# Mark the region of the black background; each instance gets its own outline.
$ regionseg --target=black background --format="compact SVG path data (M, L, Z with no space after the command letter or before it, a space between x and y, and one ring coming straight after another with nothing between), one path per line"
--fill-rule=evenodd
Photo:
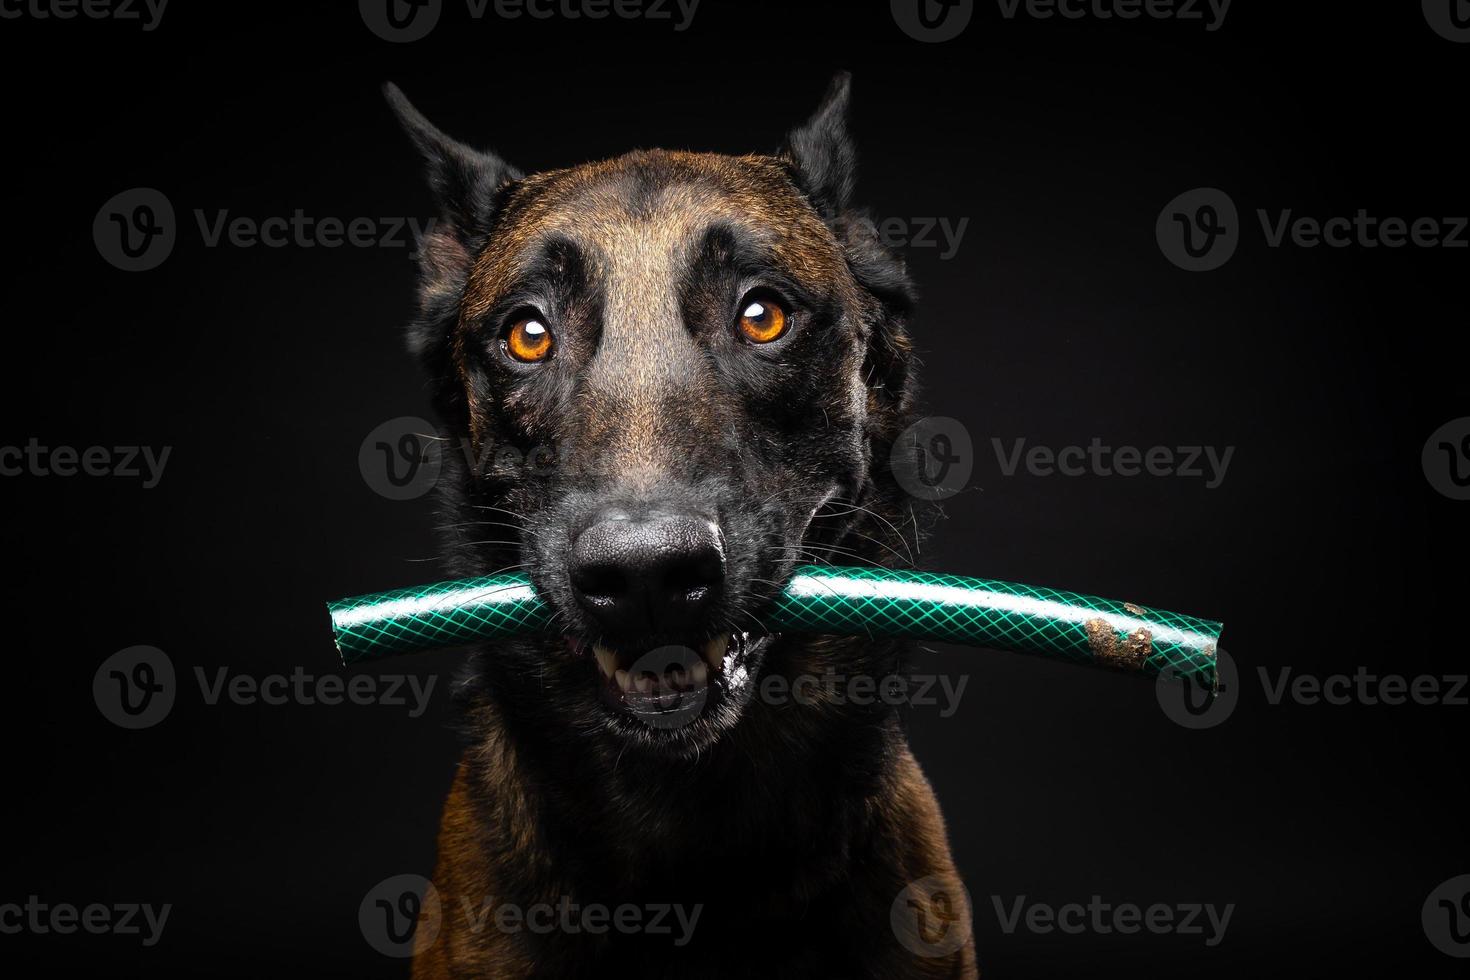
M0 901L173 903L164 937L0 935L6 961L37 957L48 973L406 975L363 942L356 909L368 888L391 874L431 871L438 813L457 755L445 689L460 656L442 652L369 668L441 677L425 716L386 706L204 704L193 672L336 672L322 600L435 578L432 505L385 501L360 476L356 453L368 430L392 417L429 414L427 388L401 342L415 287L409 248L206 248L193 215L430 216L416 160L383 104L378 86L392 78L444 129L535 171L651 146L768 151L813 108L833 70L852 69L863 202L879 217L970 219L957 255L908 250L923 298L916 324L929 414L958 417L975 439L975 475L923 552L925 567L1112 595L1221 619L1242 675L1236 712L1221 726L1190 732L1164 716L1147 681L944 646L922 655L920 669L970 679L956 715L912 709L912 741L941 801L974 906L981 964L987 977L1321 975L1380 967L1423 978L1462 974L1425 939L1419 912L1432 888L1470 869L1464 842L1466 706L1270 705L1257 672L1463 674L1466 507L1431 488L1419 458L1430 432L1467 411L1463 298L1467 250L1267 247L1254 211L1414 218L1466 215L1462 101L1470 50L1432 33L1417 5L1235 3L1218 32L1198 22L1005 19L987 2L957 40L922 45L898 29L887 5L704 0L686 32L665 21L473 20L453 1L427 40L393 45L370 34L353 5L171 4L157 31L118 21L0 20L6 102L4 445L173 446L163 479L4 477L7 798ZM990 439L1062 447L1099 438L1111 445L1236 447L1226 480L1002 475ZM1109 902L1236 904L1224 942L1207 949L1201 936L1004 933L991 898L1058 904ZM1175 195L1202 185L1225 189L1241 211L1243 243L1224 268L1192 275L1169 264L1155 242L1155 217ZM137 643L163 648L180 674L179 700L165 722L140 732L115 728L93 704L92 676L107 655ZM99 257L92 220L110 196L133 187L159 188L178 212L178 246L159 269L126 274Z

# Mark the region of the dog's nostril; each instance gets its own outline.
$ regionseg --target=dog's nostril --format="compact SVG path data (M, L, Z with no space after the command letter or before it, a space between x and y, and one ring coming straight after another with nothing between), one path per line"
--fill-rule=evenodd
M723 556L717 548L697 548L690 553L671 559L665 573L665 581L670 592L682 592L691 598L703 596L715 585L723 580Z
M611 599L626 591L626 581L624 573L618 566L609 564L595 564L581 568L574 563L571 574L573 589L590 598Z
M570 582L580 601L607 634L632 639L654 635L700 631L711 606L717 601L724 577L724 557L720 532L712 522L688 515L655 514L637 519L621 512L609 512L582 532L573 543L570 558Z

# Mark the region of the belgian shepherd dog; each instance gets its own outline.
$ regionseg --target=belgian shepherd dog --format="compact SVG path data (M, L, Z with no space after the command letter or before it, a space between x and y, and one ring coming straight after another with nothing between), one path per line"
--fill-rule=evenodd
M555 610L557 635L478 649L456 689L465 747L443 814L433 881L439 900L432 929L420 918L415 977L976 977L969 908L934 795L911 752L896 709L883 699L791 696L800 677L885 678L901 670L907 650L895 641L770 634L760 615L798 563L899 565L919 523L887 460L914 409L914 364L906 328L914 292L904 267L852 202L856 155L848 131L849 77L839 74L819 108L774 154L743 156L652 150L533 175L445 136L389 84L386 97L423 158L440 213L420 252L419 310L409 344L428 372L445 436L472 449L445 455L441 487L448 571L468 575L523 568Z

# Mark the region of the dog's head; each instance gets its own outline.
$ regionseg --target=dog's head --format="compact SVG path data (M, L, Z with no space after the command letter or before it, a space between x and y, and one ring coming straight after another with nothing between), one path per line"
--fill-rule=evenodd
M780 642L760 629L760 613L799 562L867 563L898 554L899 493L886 469L889 445L907 421L911 367L903 321L912 297L902 264L878 242L872 223L850 209L855 160L845 121L850 86L839 75L821 107L773 156L650 151L527 177L491 153L472 150L439 132L390 85L388 99L425 159L442 214L422 251L421 312L411 342L431 373L443 422L465 453L450 452L445 476L455 572L482 574L523 567L555 609L560 638L507 645L484 660L496 697L520 714L537 714L572 731L604 730L618 743L696 753L739 722L762 668Z

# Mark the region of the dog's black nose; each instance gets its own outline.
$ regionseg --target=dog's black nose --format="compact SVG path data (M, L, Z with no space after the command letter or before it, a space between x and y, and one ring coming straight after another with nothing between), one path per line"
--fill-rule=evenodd
M724 576L723 540L716 524L690 514L651 513L642 516L616 509L605 511L573 541L570 558L570 581L579 601L611 638L678 637L704 631L709 610L719 598Z

